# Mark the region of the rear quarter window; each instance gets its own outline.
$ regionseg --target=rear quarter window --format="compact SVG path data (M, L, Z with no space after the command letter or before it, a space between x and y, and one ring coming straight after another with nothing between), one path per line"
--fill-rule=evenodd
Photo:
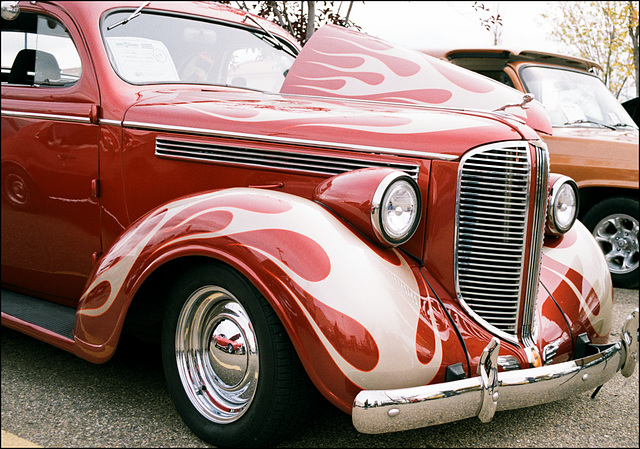
M53 18L37 14L22 12L15 21L2 20L1 50L2 84L9 84L31 86L37 85L48 86L68 86L74 84L80 77L82 70L79 54L72 40L64 26Z

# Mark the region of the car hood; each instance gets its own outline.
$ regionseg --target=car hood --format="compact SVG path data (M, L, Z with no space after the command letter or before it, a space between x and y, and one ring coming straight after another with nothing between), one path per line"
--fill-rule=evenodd
M565 174L575 180L580 188L604 186L614 188L636 189L636 196L638 187L639 154L638 149L639 135L638 130L625 129L611 130L604 128L590 128L556 127L552 136L544 137L549 149L552 170L559 173Z
M639 141L639 131L636 129L624 128L620 128L613 130L605 128L587 127L554 127L554 135L578 139L584 139L601 142L603 144L627 143L637 145Z
M569 148L575 148L574 157L578 160L581 154L583 160L589 159L596 162L603 167L617 167L635 171L635 181L637 186L638 178L639 156L638 152L639 138L639 130L623 129L612 130L604 128L562 127L556 127L552 136L546 138L552 157L556 150L556 142Z
M139 100L127 110L123 122L124 127L185 133L258 142L317 147L373 152L380 148L395 154L441 158L455 160L470 148L497 141L540 138L530 128L516 121L484 112L447 110L440 108L420 107L372 102L366 103L337 99L274 94L231 88L171 88L141 90L138 94Z
M333 25L326 25L318 30L305 45L289 71L280 92L285 93L428 105L452 108L474 109L491 111L507 105L520 105L524 94L512 88L443 60L360 33ZM506 108L506 112L522 118L531 128L551 135L552 129L546 110L542 104L534 100L524 109L518 106Z

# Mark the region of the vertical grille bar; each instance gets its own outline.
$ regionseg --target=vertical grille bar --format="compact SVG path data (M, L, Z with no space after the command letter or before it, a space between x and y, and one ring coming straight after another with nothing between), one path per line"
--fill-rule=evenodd
M536 171L535 175L536 189L533 205L533 219L531 247L529 259L529 264L522 324L520 327L521 337L525 346L533 346L536 338L533 334L536 328L535 317L535 312L541 266L541 256L544 234L548 194L548 178L550 169L548 152L546 147L534 146L536 157Z
M472 151L461 160L458 176L458 189L456 209L456 279L457 293L463 307L482 325L492 332L517 344L518 322L523 287L534 292L524 296L526 302L535 301L535 288L538 276L528 276L523 272L525 265L524 257L527 238L527 224L530 211L538 215L539 209L529 210L529 201L532 164L530 158L529 144L524 142L511 142L487 146ZM539 261L539 247L535 247L531 253L534 260L529 260L531 271L537 273ZM524 315L535 314L530 302ZM539 173L535 181L539 183L544 174ZM535 191L546 194L546 187ZM533 221L539 226L539 218Z

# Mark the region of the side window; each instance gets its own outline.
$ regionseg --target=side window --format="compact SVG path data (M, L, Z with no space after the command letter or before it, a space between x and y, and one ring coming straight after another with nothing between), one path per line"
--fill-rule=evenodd
M81 72L81 66L79 54L72 40L64 26L56 20L46 16L23 12L14 20L2 20L1 48L2 84L53 86L68 86L74 84L79 79Z
M512 88L516 88L515 87L511 79L507 73L502 72L501 77L501 82Z
M228 64L226 84L241 87L247 87L264 91L277 92L281 87L288 70L292 64L292 60L291 56L281 51L272 51L268 48L247 46L247 47L236 49L232 54Z

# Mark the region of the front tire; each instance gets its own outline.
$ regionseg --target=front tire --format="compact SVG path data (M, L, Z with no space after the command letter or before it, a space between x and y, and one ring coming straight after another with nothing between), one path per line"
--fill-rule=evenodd
M299 427L296 423L304 418L311 405L307 399L311 385L285 331L276 315L267 302L249 282L236 271L222 264L205 264L187 270L171 289L164 317L162 339L162 351L165 374L173 401L183 420L200 438L219 447L272 447ZM214 334L237 335L236 341L243 345L242 349L232 353L215 345Z
M624 288L637 288L639 284L639 245L638 241L639 221L639 204L637 200L629 198L611 198L598 203L587 212L583 218L583 223L592 233L604 253L611 275L614 286Z

